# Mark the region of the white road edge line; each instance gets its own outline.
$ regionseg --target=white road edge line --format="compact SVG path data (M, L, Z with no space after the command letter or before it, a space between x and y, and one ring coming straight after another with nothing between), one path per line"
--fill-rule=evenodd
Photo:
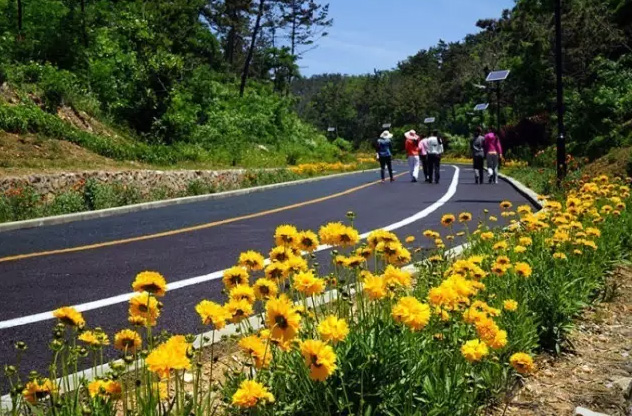
M438 200L423 210L403 220L381 228L390 231L396 230L426 217L438 209L451 199L456 193L458 185L460 170L458 166L451 165L455 170L454 176L447 192ZM54 319L53 311L46 312L0 321L0 330L21 326ZM72 306L79 311L84 312L126 302L136 294L133 292ZM168 291L175 290L194 285L222 278L223 274L223 270L205 275L181 280L167 284ZM322 245L317 248L316 252L324 251L332 247L326 245ZM366 239L371 232L368 232L361 235L361 239Z

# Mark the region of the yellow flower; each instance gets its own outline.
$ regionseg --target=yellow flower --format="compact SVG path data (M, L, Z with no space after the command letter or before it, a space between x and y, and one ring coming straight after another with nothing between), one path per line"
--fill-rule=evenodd
M510 311L516 311L518 307L518 302L514 300L510 299L503 301L503 306L505 310Z
M109 340L107 335L103 332L89 331L85 331L79 335L78 339L83 342L91 346L104 346L109 345Z
M508 247L508 243L505 241L499 241L492 247L494 251L506 250Z
M576 250L573 250L573 252L575 255L579 255L578 256L583 254L583 251L578 249L574 249Z
M336 318L335 316L329 316L319 324L317 329L323 341L330 342L334 345L342 341L346 338L349 333L349 328L345 320Z
M590 227L586 228L586 234L590 236L596 237L600 237L601 235L601 231L598 229L593 227Z
M500 256L496 259L496 263L505 266L510 265L510 261L509 257L505 256Z
M293 252L289 247L279 246L271 250L269 254L270 260L273 262L278 262L283 263L287 261L294 256Z
M472 214L468 212L464 212L460 214L459 215L459 222L468 222L472 220Z
M241 285L248 284L249 278L248 271L244 267L236 266L223 271L223 282L226 288L231 289L237 285Z
M514 205L509 201L503 201L500 203L500 207L503 209L508 209L512 207Z
M244 284L233 287L229 293L229 298L232 300L245 300L253 304L256 300L255 292L253 288L245 284Z
M518 245L516 246L515 246L513 251L517 254L521 254L527 251L527 248L523 246L519 245Z
M522 205L517 208L517 212L521 215L523 215L528 214L532 212L532 208L528 205Z
M427 259L430 263L438 263L443 261L443 258L439 255L435 255L430 257Z
M157 374L160 378L164 378L168 377L171 371L176 371L185 370L189 368L191 364L187 354L191 344L186 342L185 336L177 335L171 337L164 343L155 348L147 357L145 362L149 371Z
M36 379L28 382L22 392L24 399L28 402L32 404L37 404L39 400L44 399L51 395L56 393L58 389L54 383L50 379L46 378Z
M519 276L527 278L531 276L532 272L530 265L524 262L519 262L515 264L515 268L516 272Z
M525 353L520 352L513 354L510 358L510 363L517 372L521 374L528 374L533 372L535 368L533 360L531 356Z
M240 384L239 388L232 397L232 405L242 408L252 408L262 404L273 403L275 399L273 395L269 392L265 386L253 380L245 380Z
M126 353L134 353L141 348L142 344L142 340L139 334L135 331L127 329L124 329L115 334L114 345L115 348Z
M62 324L80 329L85 326L85 321L81 313L72 307L63 307L58 309L53 312L54 317L58 319Z
M429 230L425 230L423 233L424 237L432 239L438 238L437 237L438 232L437 234L435 231Z
M164 277L159 273L150 271L145 271L138 274L133 282L132 287L135 292L147 292L152 294L157 297L161 297L165 295L167 289L166 285L166 281Z
M297 241L298 235L298 231L295 226L289 225L280 225L276 230L274 235L275 241L277 246L293 246Z
M144 321L145 325L155 326L157 319L160 315L160 305L156 298L152 296L146 291L131 298L129 302L129 316L139 319Z
M474 264L479 265L484 261L485 257L480 255L473 255L468 258L467 261Z
M372 256L373 252L372 248L370 247L361 247L356 250L356 255L360 256L367 260Z
M496 350L501 349L505 347L507 343L507 333L505 330L501 330L496 333L494 337L488 340L486 340L486 344L491 348Z
M374 276L370 276L364 279L363 285L363 289L368 295L371 300L378 300L382 299L386 296L387 292L386 282L382 277Z
M336 369L336 356L332 347L319 340L307 340L301 343L300 349L306 364L310 370L310 379L318 381L325 381Z
M490 216L489 219L490 222L497 222L498 220L499 219L495 216Z
M429 322L431 313L429 305L419 302L416 298L409 296L400 299L392 309L392 315L396 322L398 322L408 326L411 330L415 331L423 329Z
M385 283L388 288L396 287L400 287L409 288L412 286L412 274L401 269L388 265L384 271L383 278Z
M413 236L408 236L407 238L406 236L405 242L409 244L413 244L411 243L415 242L415 237Z
M232 314L227 311L225 307L214 302L204 300L196 305L195 309L201 318L203 325L213 325L215 329L221 329L225 327L226 321L232 318Z
M365 257L356 255L357 256L352 256L347 258L345 262L346 267L352 268L356 268L360 267L366 263Z
M494 233L492 232L484 232L480 234L480 236L481 240L486 241L490 240L494 238Z
M567 255L561 252L555 252L553 255L553 257L554 259L567 260Z
M312 252L316 250L319 244L318 237L314 232L310 231L303 231L298 234L296 238L297 242L296 246L300 249L306 252Z
M359 234L356 230L341 223L330 223L320 228L319 233L320 240L325 244L328 244L334 246L338 246L349 247L355 245L359 240Z
M254 286L253 286L256 297L261 300L267 300L276 297L278 291L278 287L276 283L272 280L265 278L261 278L256 281Z
M320 278L315 277L312 271L308 271L295 275L293 281L293 286L295 290L309 296L320 294L324 292L326 285L325 280Z
M262 270L264 266L264 257L260 253L253 251L246 251L248 252L241 253L239 259L238 264L243 267L251 271L255 271Z
M446 227L452 225L455 221L456 219L454 215L450 214L445 214L447 215L443 215L441 219L441 224Z
M265 275L267 279L277 281L275 282L280 282L286 279L289 275L289 267L287 263L283 263L276 261L266 266L265 271Z
M234 323L238 323L252 315L253 311L253 304L244 299L240 300L234 300L230 299L223 307L227 310L231 317L231 321Z
M508 268L507 266L501 264L495 263L492 267L491 272L499 276L502 276L507 272Z
M395 243L400 242L398 238L394 233L383 230L376 230L371 232L367 238L368 243L370 248L375 249L379 243L389 243L393 242Z
M266 304L266 325L271 332L271 338L283 342L290 341L296 337L300 325L301 317L294 307L292 303L286 296L283 295L278 298L269 300Z
M257 369L267 368L269 365L272 358L271 348L257 335L252 335L241 339L238 344L240 348L252 358Z
M115 381L111 380L94 380L88 384L88 391L91 398L99 397L100 398L106 400L119 398L122 392L122 388L121 384Z
M466 342L461 348L461 352L464 358L470 363L477 362L489 354L488 348L486 344L477 339L475 339Z
M307 261L303 258L299 256L292 256L285 264L287 267L289 272L294 273L298 273L303 272L308 270L308 266Z
M519 239L519 244L523 246L527 246L527 247L532 245L532 239L529 237L522 237L520 238Z

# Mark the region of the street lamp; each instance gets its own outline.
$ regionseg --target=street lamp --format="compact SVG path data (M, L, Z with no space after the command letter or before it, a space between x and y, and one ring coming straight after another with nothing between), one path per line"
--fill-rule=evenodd
M561 0L556 0L555 7L556 52L556 67L557 89L557 115L558 121L557 152L557 175L558 185L566 175L567 171L566 157L565 140L564 111L563 88L563 67L562 44L562 27L561 4Z
M392 124L390 123L386 123L382 124L382 130L387 130L391 128Z
M500 85L501 81L506 80L509 75L510 70L500 70L498 71L494 71L489 73L486 79L486 82L497 83L497 90L496 88L497 96L497 128L499 135L500 133Z
M334 138L338 137L337 136L337 128L335 127L328 127L327 132L330 134L334 133L333 134Z

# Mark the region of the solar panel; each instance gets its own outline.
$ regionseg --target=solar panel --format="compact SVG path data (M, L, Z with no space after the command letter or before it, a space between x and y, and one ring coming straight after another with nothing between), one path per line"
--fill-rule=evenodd
M384 123L382 126L383 129L390 129L392 124L390 123Z
M509 76L510 70L501 70L497 71L494 71L490 73L487 77L486 81L489 82L501 81L505 80Z
M424 121L425 124L430 124L435 122L435 118L433 117L428 117L430 118L426 118Z
M489 105L489 103L481 103L483 104L479 104L474 107L474 111L484 111L488 109Z
M334 127L330 127L326 130L329 132L335 132L336 130L336 128Z

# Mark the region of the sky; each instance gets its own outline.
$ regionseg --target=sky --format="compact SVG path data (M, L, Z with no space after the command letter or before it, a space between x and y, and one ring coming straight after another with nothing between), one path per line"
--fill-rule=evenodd
M303 76L325 73L360 74L371 73L375 69L381 70L392 69L401 61L423 49L433 46L441 39L447 42L461 41L467 34L476 33L479 29L474 25L480 18L499 18L504 10L513 6L515 0L330 0L330 15L334 20L334 26L329 28L327 37L318 40L316 49L308 52L299 63Z

